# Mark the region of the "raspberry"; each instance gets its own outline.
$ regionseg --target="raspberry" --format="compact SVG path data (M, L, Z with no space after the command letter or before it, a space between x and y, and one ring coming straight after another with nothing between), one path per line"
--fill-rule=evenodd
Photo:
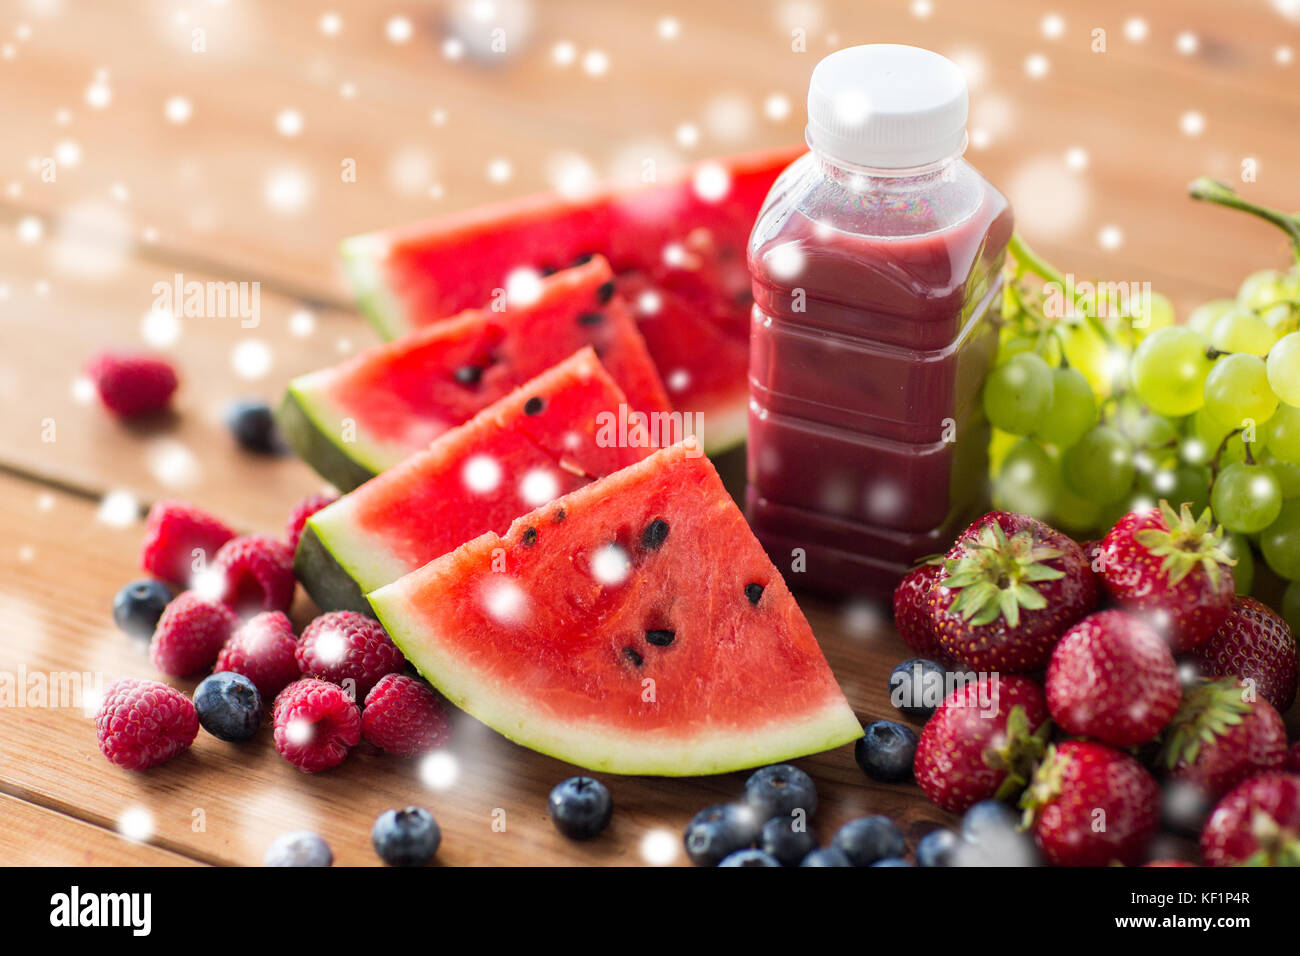
M338 685L307 677L288 685L275 700L273 737L276 750L291 763L304 772L313 773L336 766L344 760L349 750L359 742L361 733L361 718L357 706Z
M239 622L237 617L225 604L207 599L192 591L183 592L166 607L155 630L150 647L150 657L155 667L164 673L177 677L191 676L209 670Z
M95 385L102 402L111 412L122 417L131 417L158 411L166 406L178 383L174 368L164 360L143 354L102 352L93 356L86 364L85 373Z
M342 686L349 680L355 684L355 698L363 699L384 675L401 671L405 665L405 659L378 621L353 611L338 611L320 615L304 630L296 652L299 668L304 675L319 677Z
M183 587L188 585L194 572L196 551L202 552L202 568L211 562L220 547L235 537L236 532L218 519L186 503L175 501L159 501L153 505L148 514L140 561L142 568L157 577Z
M286 527L286 540L291 551L295 553L303 530L308 519L317 512L337 500L337 496L322 494L315 494L301 501L292 512Z
M223 588L221 598L228 605L237 610L287 611L292 603L296 581L293 571L293 554L285 543L268 535L249 535L231 540L221 547L215 558L214 567L222 574Z
M110 762L131 770L143 770L166 762L189 748L197 735L199 724L194 704L181 692L161 682L120 678L109 686L95 719L99 747Z
M399 674L389 674L382 677L366 697L362 718L362 731L365 739L387 753L402 757L414 757L443 745L450 735L450 724L439 696L425 683L415 678Z
M283 612L275 611L256 615L236 630L219 652L215 666L217 672L227 671L242 674L251 680L264 700L273 700L281 690L301 676L295 655L297 644L290 621Z

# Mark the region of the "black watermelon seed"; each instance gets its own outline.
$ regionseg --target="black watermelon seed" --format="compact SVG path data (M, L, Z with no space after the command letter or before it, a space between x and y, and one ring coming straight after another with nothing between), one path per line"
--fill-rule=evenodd
M643 657L633 648L629 646L622 649L624 656L635 666L640 667L643 663Z
M541 276L546 277L554 274L558 271L558 268L552 265L543 265L539 271Z
M483 371L481 367L473 365L463 365L456 369L454 373L455 381L462 385L471 386L478 385L482 377Z
M573 266L580 266L586 264L592 260L596 254L589 252L578 255L573 261Z
M596 294L597 300L602 304L608 303L615 293L615 284L613 280L608 280L597 287Z
M557 524L561 523L567 518L567 514L564 508L560 508L552 515L552 523Z
M660 647L665 647L671 644L675 637L675 632L670 630L658 629L646 631L646 639L650 644Z
M527 400L522 409L526 415L537 415L544 409L545 405L544 399L538 396L533 396Z
M657 550L663 543L669 532L669 525L664 519L655 519L644 529L641 541L642 547L647 550Z
M756 606L761 598L764 591L764 586L754 583L745 586L744 592L751 604Z
M605 317L603 313L599 312L584 312L579 315L577 320L580 325L589 327L601 324Z
M522 544L526 547L531 547L535 544L538 534L536 527L529 526L524 531L521 538Z

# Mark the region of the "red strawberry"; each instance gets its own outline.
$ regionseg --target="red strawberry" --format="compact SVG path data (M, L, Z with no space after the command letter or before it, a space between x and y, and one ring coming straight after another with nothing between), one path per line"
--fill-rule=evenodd
M87 377L93 382L105 407L120 417L132 417L159 411L167 405L178 384L176 373L170 364L163 360L152 356L134 353L102 352L91 357L85 368Z
M1250 699L1250 692L1232 678L1204 682L1185 691L1183 702L1167 729L1161 759L1173 777L1194 783L1215 799L1244 779L1262 771L1280 769L1285 765L1287 744L1285 727L1276 710L1264 699Z
M297 644L290 621L283 612L263 612L253 617L236 630L222 648L215 664L215 671L228 671L241 674L252 680L263 700L273 700L283 688L301 676L295 655Z
M910 650L920 657L948 666L953 663L951 656L939 643L933 627L927 604L928 595L934 584L943 573L942 562L920 564L905 576L896 588L893 598L894 623L899 635Z
M1258 695L1269 701L1280 712L1286 712L1294 701L1297 688L1297 646L1291 627L1272 609L1252 597L1236 597L1226 621L1207 641L1194 649L1193 655L1204 675L1211 677L1236 677L1253 684Z
M1045 690L1049 709L1054 722L1069 734L1090 737L1116 747L1127 747L1153 740L1176 713L1182 695L1175 659L1161 636L1139 619L1114 609L1091 614L1066 632L1054 649L1046 676Z
M1175 653L1181 653L1206 641L1226 620L1236 588L1230 569L1235 562L1223 548L1223 528L1213 526L1209 508L1195 521L1187 504L1178 515L1163 500L1159 509L1130 512L1116 523L1103 540L1102 575L1107 592L1126 610L1142 616L1168 640Z
M960 535L944 560L944 574L929 593L928 606L939 643L959 662L978 671L1030 672L1044 667L1060 634L1095 607L1098 596L1097 583L1080 548L1074 541L1032 517L994 511L981 517Z
M1033 681L1025 677L991 675L958 686L938 708L923 729L914 760L915 780L933 803L950 812L961 813L979 801L996 795L1003 798L1012 795L1027 781L1033 762L1041 756L1050 725L1042 689Z
M236 532L217 518L191 505L176 501L159 501L152 506L147 517L140 562L144 570L164 580L184 587L188 586L196 570L208 566L221 546L236 536Z
M164 673L179 677L191 676L208 671L239 622L235 614L224 604L203 597L191 590L177 596L164 610L155 629L150 646L150 658L155 667Z
M292 512L286 526L286 540L291 552L295 553L303 530L308 519L313 515L338 499L336 495L316 494L306 498L297 505Z
M1300 773L1300 740L1293 743L1288 751L1286 767L1287 770L1294 773Z
M293 570L293 554L285 543L268 535L249 535L226 542L218 552L213 565L220 572L223 589L221 599L235 610L287 611L292 603L296 581Z
M1026 822L1047 860L1057 866L1101 866L1116 862L1133 865L1140 861L1160 823L1160 790L1154 778L1133 757L1103 745L1085 741L1067 741L1051 749L1036 772L1020 803L1026 809Z
M362 718L362 732L365 739L387 753L403 757L414 757L443 745L449 739L450 727L445 708L439 696L423 681L402 674L388 674L379 680L366 697Z
M1286 773L1262 773L1242 782L1217 804L1201 834L1200 845L1206 863L1213 866L1250 865L1300 866L1300 776Z

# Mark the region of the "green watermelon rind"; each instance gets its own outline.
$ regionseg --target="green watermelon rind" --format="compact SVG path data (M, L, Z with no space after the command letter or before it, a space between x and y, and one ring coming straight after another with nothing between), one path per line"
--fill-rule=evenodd
M728 734L711 734L705 739L674 739L650 743L619 730L547 720L544 715L528 709L526 700L479 679L442 649L446 644L409 612L403 591L405 579L400 579L367 595L374 612L393 640L419 672L457 707L524 747L589 770L614 774L686 777L724 773L770 764L831 750L860 738L863 730L844 698L828 701L824 707L799 722L783 719L779 726L754 728Z
M382 542L358 529L354 518L355 501L346 495L313 515L306 524L295 560L295 572L305 588L322 610L348 609L373 614L364 594L397 579L410 570L405 563L392 556Z
M309 521L302 531L294 559L294 574L321 611L351 610L373 617L374 613L362 590L320 537Z
M319 474L341 491L351 491L401 458L358 437L355 441L345 442L332 436L345 416L342 412L330 410L322 389L313 382L315 375L307 375L291 382L276 413L277 423L292 448Z
M378 234L366 234L348 238L341 243L340 251L345 273L351 285L358 307L383 340L395 340L413 329L405 309L393 293L383 273L382 264L386 258L388 246Z

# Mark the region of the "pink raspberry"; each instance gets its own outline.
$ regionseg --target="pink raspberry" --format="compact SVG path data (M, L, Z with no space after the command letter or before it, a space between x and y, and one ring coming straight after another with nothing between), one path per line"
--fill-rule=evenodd
M185 694L161 682L120 678L109 686L95 719L99 747L110 762L131 770L144 770L166 762L189 748L197 735L199 723L194 705Z
M273 715L275 749L291 763L304 772L313 773L336 766L345 759L349 750L359 742L361 734L361 720L358 707L339 686L317 679L305 678L288 685L275 700Z
M242 674L251 680L264 700L273 700L278 693L301 676L295 654L297 643L290 621L283 612L275 611L257 614L236 630L222 648L216 660L215 671L228 671Z
M412 757L425 753L446 743L450 735L450 725L446 711L439 696L423 681L402 674L390 674L383 676L366 697L362 718L362 732L365 739L387 753L402 757Z
M194 571L196 551L201 552L200 567L206 567L213 559L221 546L235 537L236 532L217 518L189 504L176 501L159 501L149 510L140 561L144 570L164 580L184 587L188 586Z
M301 535L307 521L310 517L330 504L337 500L337 496L321 494L315 494L305 499L297 505L291 514L286 527L286 539L291 552L296 552Z
M164 673L179 677L192 676L209 670L239 622L238 617L225 604L207 599L192 591L184 591L168 604L159 620L150 644L150 658L156 668Z
M293 554L284 542L268 535L255 534L233 539L221 547L215 558L214 567L222 575L223 587L222 600L237 611L259 610L266 611L287 611L292 603L296 581L293 571Z
M101 352L91 357L85 368L86 375L94 384L104 406L119 417L132 417L158 411L166 407L179 381L170 363L149 355L135 353Z
M395 646L380 623L374 619L353 611L337 611L321 615L304 630L296 652L299 668L304 675L318 677L342 686L348 681L354 682L356 698L363 700L383 675L401 672L406 663L401 651Z

